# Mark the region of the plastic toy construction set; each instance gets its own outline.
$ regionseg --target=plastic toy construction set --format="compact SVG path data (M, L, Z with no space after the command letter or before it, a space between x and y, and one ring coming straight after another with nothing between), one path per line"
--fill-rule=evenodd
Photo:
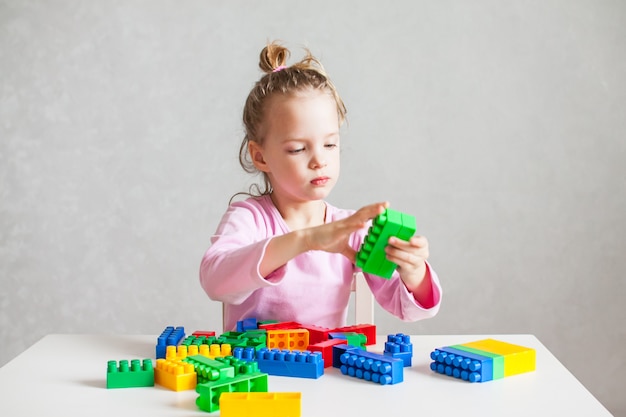
M172 391L195 390L198 394L196 402L199 409L210 413L219 410L222 417L296 417L301 415L301 392L271 392L269 376L318 379L324 375L326 368L337 368L345 377L359 379L380 385L392 385L404 382L403 368L412 366L413 347L409 336L400 333L388 335L382 353L367 351L366 346L376 344L376 329L374 325L367 324L331 329L293 322L258 322L254 317L237 322L237 331L223 333L217 338L214 331L197 331L186 337L184 327L167 327L157 339L155 350L155 364L152 359L112 360L107 363L107 388L152 387L156 384ZM430 355L433 361L430 366L434 372L472 382L484 382L535 370L535 350L489 339L435 349ZM415 219L411 216L388 209L375 218L357 255L357 264L363 271L389 279L397 266L386 259L384 250L391 235L408 241L416 231Z
M237 332L226 332L216 338L215 332L195 332L186 337L184 327L167 327L157 339L155 350L156 363L150 359L109 361L107 368L107 388L151 387L157 384L172 391L195 390L198 394L196 402L199 409L210 413L219 410L223 417L246 416L301 416L301 392L271 392L269 376L320 379L329 367L336 368L349 379L355 378L381 385L392 385L404 382L403 368L412 366L413 347L409 336L401 333L388 335L381 353L367 351L366 346L376 344L376 327L368 324L331 329L291 322L258 322L254 318L238 322ZM473 342L434 349L431 353L431 368L434 372L470 382L484 382L535 370L535 350L491 339Z

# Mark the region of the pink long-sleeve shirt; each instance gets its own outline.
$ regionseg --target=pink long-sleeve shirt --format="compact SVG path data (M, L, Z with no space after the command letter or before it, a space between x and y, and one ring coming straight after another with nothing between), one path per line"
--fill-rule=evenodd
M360 270L344 255L319 251L308 251L297 256L265 277L260 275L259 267L268 243L272 237L288 233L289 229L269 196L262 196L231 204L221 221L202 260L200 270L200 281L203 288L211 299L224 302L224 331L235 330L237 321L246 318L255 318L260 321L269 320L290 321L330 328L346 326L348 306L354 274ZM438 312L441 300L441 289L437 275L428 264L428 278L432 284L432 306L421 306L403 284L396 270L390 280L364 273L367 282L378 303L389 312L403 321L415 321L432 317ZM355 210L337 209L326 202L326 223L349 217ZM367 232L365 228L350 235L349 245L357 251Z

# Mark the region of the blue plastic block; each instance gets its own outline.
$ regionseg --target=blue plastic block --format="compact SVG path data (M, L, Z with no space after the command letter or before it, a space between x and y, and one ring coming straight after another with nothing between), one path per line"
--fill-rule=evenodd
M239 332L245 332L249 330L257 330L258 328L257 319L255 318L249 318L237 322L237 327L236 331Z
M443 347L433 351L430 356L434 361L430 366L432 371L443 374L471 382L485 382L493 379L493 359L488 357L472 353L449 347Z
M333 366L340 369L342 374L384 385L399 383L403 381L403 361L383 355L361 350L355 347L347 345L337 345L333 347Z
M254 347L235 347L233 350L233 356L238 359L241 360L248 362L253 361L255 361L256 351Z
M324 362L321 352L298 351L296 350L291 351L286 349L272 349L262 348L257 353L257 360L260 371L272 375L316 379L322 376L324 372Z
M408 367L412 366L413 347L409 336L401 333L393 335L393 334L388 335L387 341L385 344L384 355L403 360L404 367Z
M156 352L156 359L165 358L166 354L166 346L178 346L185 337L184 327L177 327L169 326L165 328L165 329L157 339Z

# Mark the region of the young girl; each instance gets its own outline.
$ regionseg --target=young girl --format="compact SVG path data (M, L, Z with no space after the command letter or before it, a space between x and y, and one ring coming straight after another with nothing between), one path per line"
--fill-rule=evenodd
M336 208L325 201L338 179L340 168L340 142L339 129L345 118L346 108L319 61L308 52L302 61L286 67L289 51L277 43L270 43L261 52L259 66L266 74L255 84L246 101L243 116L246 133L240 149L240 163L247 172L262 172L265 184L251 188L257 193L244 201L232 203L223 217L201 262L200 283L210 298L224 303L224 331L234 330L239 319L293 321L330 328L345 326L353 276L359 270L355 265L355 256L367 232L369 222L387 207L388 203L375 203L355 211ZM409 242L390 237L386 251L387 258L399 266L390 280L365 273L366 280L378 303L392 314L405 321L414 321L434 316L440 307L441 290L437 276L426 261L428 257L428 242L424 236L414 236Z

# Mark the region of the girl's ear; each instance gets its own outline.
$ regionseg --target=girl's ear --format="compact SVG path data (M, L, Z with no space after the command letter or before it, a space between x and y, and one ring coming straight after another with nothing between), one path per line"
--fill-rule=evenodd
M269 172L269 168L263 157L263 151L261 147L257 142L253 141L249 141L248 146L248 151L252 162L257 169L263 172Z

